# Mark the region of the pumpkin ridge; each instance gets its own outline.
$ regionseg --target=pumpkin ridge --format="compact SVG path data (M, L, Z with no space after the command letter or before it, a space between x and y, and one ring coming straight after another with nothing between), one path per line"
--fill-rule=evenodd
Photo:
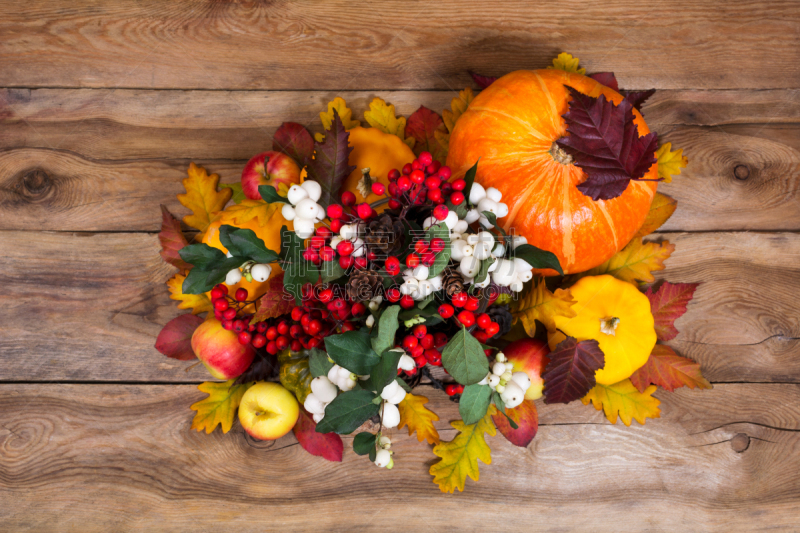
M562 252L569 266L575 264L575 245L572 241L572 223L563 224L564 217L568 215L571 220L573 212L570 206L569 195L569 188L571 184L571 178L568 167L560 164L562 179L565 183L561 186L562 196L562 207L563 211L561 223L562 233Z
M615 229L612 223L612 220L605 203L598 202L597 207L604 217L604 219L611 232L614 242L615 247L619 247L619 240Z
M516 216L520 209L531 194L533 194L535 188L541 180L546 177L546 173L540 173L539 177L535 178L533 182L527 187L523 191L520 196L520 200L514 204L513 209L508 214L506 223L504 227L504 231L508 232L516 218Z
M558 108L553 98L550 90L538 72L533 72L536 78L542 91L545 95L550 105L552 113L551 118L551 123L553 127L553 131L556 132L563 128L563 120L558 110Z

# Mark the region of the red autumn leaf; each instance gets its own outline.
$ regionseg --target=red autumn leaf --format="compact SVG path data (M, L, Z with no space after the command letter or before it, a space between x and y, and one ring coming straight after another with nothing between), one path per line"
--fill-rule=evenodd
M423 151L427 151L431 153L435 159L443 163L445 162L446 156L441 145L435 138L435 132L443 123L441 116L423 105L408 118L406 125L405 132L405 137L413 137L416 141L414 147L414 152L417 156Z
M665 281L654 294L652 288L648 288L645 294L650 301L652 314L655 321L655 328L658 339L664 341L671 340L677 336L678 332L673 323L686 312L688 303L690 302L699 283L684 283L674 284Z
M494 77L484 76L471 71L468 72L477 85L482 89L484 89L491 85L498 78Z
M642 106L645 102L648 99L655 93L655 89L644 91L628 91L624 90L619 92L631 103L631 105L640 112Z
M501 412L496 412L492 417L497 429L513 444L520 447L527 447L529 443L533 440L538 430L538 413L533 401L526 400L514 409L506 409L505 413L518 425L517 429L512 428L507 418Z
M184 361L196 358L191 346L191 341L192 335L197 327L204 321L203 318L190 314L185 314L177 317L168 322L160 332L155 343L155 347L159 352L168 357Z
M341 462L343 454L343 443L341 437L334 433L316 433L316 424L308 413L301 407L298 419L293 429L294 434L301 446L312 455L318 456L333 462Z
M580 191L594 200L615 198L622 194L632 179L641 179L656 162L657 135L652 132L640 138L637 127L634 123L631 103L624 99L616 106L602 94L597 99L583 94L570 87L571 99L568 112L564 115L569 135L558 140L558 144L572 156L574 161L587 175L587 179L577 187Z
M251 323L256 323L290 313L295 306L293 297L286 298L287 294L285 290L283 282L284 278L284 272L270 278L267 283L267 290L259 300L258 309L252 318Z
M613 72L600 72L589 75L590 78L594 79L600 83L618 92L619 92L619 86L617 81Z
M349 156L353 149L349 144L349 135L336 109L334 109L331 127L322 143L314 141L315 153L314 159L308 158L305 161L307 172L307 179L318 181L323 191L318 203L325 207L337 202L339 198L339 192L345 179L356 168L348 164Z
M314 141L311 135L306 128L297 123L289 122L284 122L276 131L273 137L273 150L281 152L293 158L300 164L312 156L314 148Z
M652 384L659 386L670 392L677 388L683 387L707 389L712 388L711 384L702 376L699 364L689 359L677 355L669 346L657 344L654 348L646 364L635 372L629 379L640 392L644 392L647 387Z
M578 342L575 338L568 336L565 340L558 344L548 356L550 360L547 365L543 374L545 403L567 403L585 396L596 384L595 372L605 366L605 357L596 340L587 340Z
M180 249L188 245L187 241L181 230L179 221L173 216L169 212L165 206L161 205L162 215L162 226L158 236L162 249L160 253L161 257L168 263L180 269L190 269L191 265L183 261L178 253Z

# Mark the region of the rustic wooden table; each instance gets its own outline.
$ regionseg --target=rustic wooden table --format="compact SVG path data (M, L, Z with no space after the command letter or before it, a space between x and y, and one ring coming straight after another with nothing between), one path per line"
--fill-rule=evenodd
M564 2L310 2L8 0L0 2L0 421L0 531L217 530L221 531L306 530L710 531L797 530L800 513L800 1ZM162 325L179 313L163 285L174 270L158 257L159 203L183 216L175 196L190 160L234 182L247 158L269 147L273 131L286 119L317 126L317 112L337 94L362 111L377 94L406 116L422 104L441 111L457 90L471 84L467 69L494 76L522 68L543 68L561 50L575 54L590 71L614 71L624 88L660 90L643 109L650 126L689 155L690 167L661 190L679 200L679 210L661 231L678 247L661 276L675 282L703 282L671 345L700 363L715 389L661 394L662 417L643 426L612 425L590 406L540 406L540 433L528 449L513 448L499 436L491 440L493 460L463 494L442 495L426 471L434 458L427 446L407 437L399 439L397 468L384 472L346 450L343 464L332 464L303 452L291 435L272 443L250 440L237 424L228 435L190 431L190 404L203 396L196 387L208 374L157 354L152 345ZM443 418L438 429L447 439L457 409L441 394L430 399Z

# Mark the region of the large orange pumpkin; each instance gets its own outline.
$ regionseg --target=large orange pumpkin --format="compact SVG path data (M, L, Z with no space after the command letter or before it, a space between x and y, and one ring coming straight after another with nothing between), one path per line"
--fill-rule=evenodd
M533 71L516 71L498 79L476 97L458 120L451 135L447 163L458 178L480 158L476 180L485 187L494 187L500 190L509 209L509 215L500 221L504 228L526 237L529 244L552 252L557 256L565 273L581 272L600 265L627 244L643 223L657 188L656 181L632 181L621 196L607 201L594 201L575 187L586 179L584 171L564 158L566 154L553 143L568 133L562 115L567 112L570 98L567 86L594 97L603 94L617 105L623 98L620 94L588 77L555 69ZM634 109L634 121L641 137L650 132L640 113ZM644 178L657 180L657 164L653 164Z

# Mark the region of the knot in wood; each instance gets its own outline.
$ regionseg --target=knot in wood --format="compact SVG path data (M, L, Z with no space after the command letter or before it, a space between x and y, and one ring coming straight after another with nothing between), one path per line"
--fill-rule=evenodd
M49 175L42 169L32 169L24 174L21 178L22 187L29 197L41 197L45 196L52 186L52 181Z
M745 180L749 178L750 173L750 169L745 165L741 164L734 167L734 177L738 180Z
M750 439L748 435L744 433L737 433L731 440L731 446L733 450L737 453L741 453L748 449L750 443Z

